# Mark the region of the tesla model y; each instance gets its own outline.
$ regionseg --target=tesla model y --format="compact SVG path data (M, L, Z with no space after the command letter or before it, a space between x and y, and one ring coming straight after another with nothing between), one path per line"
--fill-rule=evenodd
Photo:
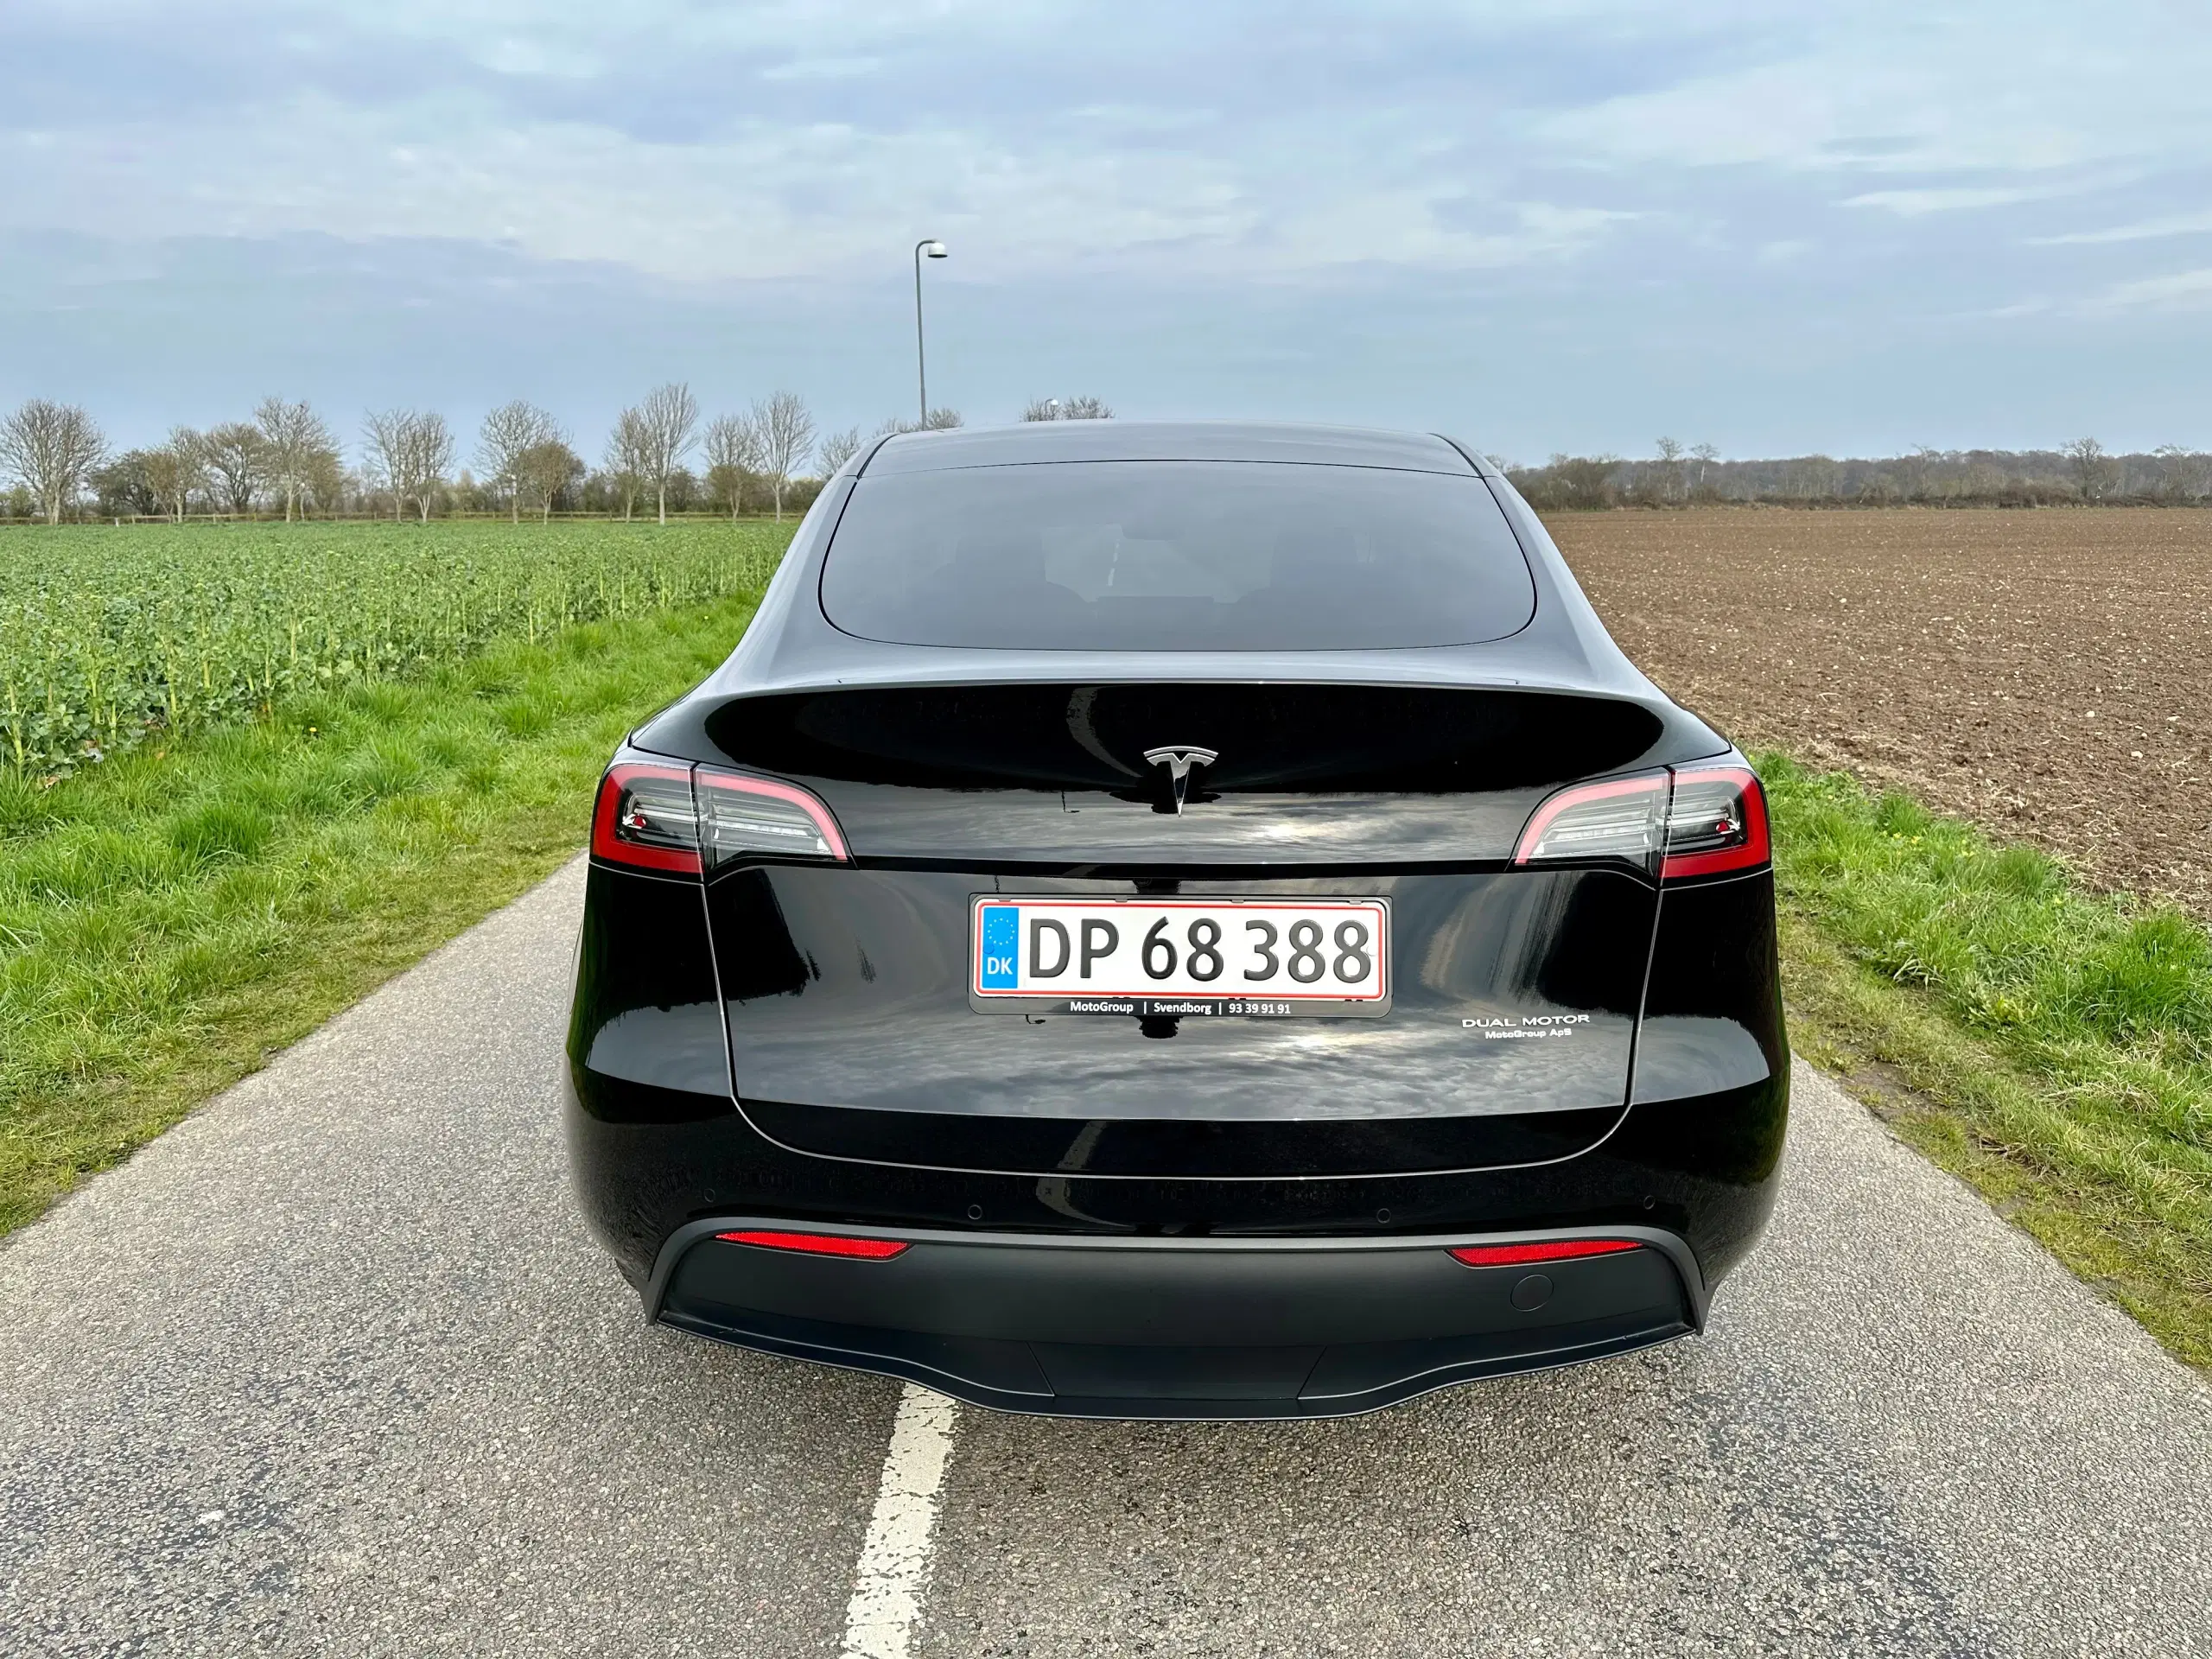
M1325 428L1100 422L893 436L861 451L825 486L728 663L628 738L598 790L566 1071L571 1161L588 1219L658 1320L707 1338L892 1374L998 1408L1099 1416L1259 1417L1346 1414L1471 1379L1620 1353L1700 1331L1716 1287L1752 1244L1773 1201L1789 1086L1766 817L1759 782L1726 739L1654 688L1612 643L1536 518L1488 461L1446 438Z

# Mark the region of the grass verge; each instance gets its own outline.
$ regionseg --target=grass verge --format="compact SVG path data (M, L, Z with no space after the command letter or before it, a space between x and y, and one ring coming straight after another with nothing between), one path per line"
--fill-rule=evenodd
M1795 1046L1852 1087L1912 1146L1966 1180L2191 1364L2212 1370L2212 936L2173 908L2082 890L2057 861L2031 849L1995 845L1970 825L1935 816L1911 801L1765 754L1757 758L1775 813L1786 982Z
M270 719L126 756L51 790L0 775L0 1231L14 1229L440 944L523 892L581 849L591 785L616 741L642 715L694 684L731 650L754 603L747 596L650 617L576 626L538 645L509 645L412 679L288 702Z

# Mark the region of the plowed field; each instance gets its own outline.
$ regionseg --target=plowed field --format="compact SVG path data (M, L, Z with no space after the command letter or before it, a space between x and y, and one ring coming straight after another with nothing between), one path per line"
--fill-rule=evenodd
M1654 680L1746 747L1780 746L1808 763L1841 767L2065 856L2098 886L2172 896L2212 917L2212 512L2156 509L1807 512L1717 509L1555 514L1547 522L1617 639Z

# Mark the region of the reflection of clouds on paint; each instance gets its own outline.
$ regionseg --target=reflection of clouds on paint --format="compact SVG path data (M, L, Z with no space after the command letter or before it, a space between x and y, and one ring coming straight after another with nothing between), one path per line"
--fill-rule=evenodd
M712 1002L627 1010L600 1027L593 1038L585 1062L590 1069L608 1076L656 1086L726 1096L728 1068L720 1006Z
M1707 1017L1664 1016L1648 1019L1642 1027L1636 1058L1635 1101L1650 1103L1685 1098L1764 1082L1771 1074L1764 1052L1751 1033L1735 1021Z
M734 1048L741 1091L762 1098L883 1109L1055 1117L1249 1121L1484 1116L1618 1105L1624 1097L1630 1039L1626 1020L1604 1020L1547 1042L1487 1042L1454 1011L1399 1012L1382 1020L1253 1020L1214 1016L1185 1018L1172 1039L1144 1039L1134 1020L1107 1016L1052 1016L1038 1024L1009 1014L923 1023L837 1025L835 1039L806 1019L803 997L768 1027L749 1024Z

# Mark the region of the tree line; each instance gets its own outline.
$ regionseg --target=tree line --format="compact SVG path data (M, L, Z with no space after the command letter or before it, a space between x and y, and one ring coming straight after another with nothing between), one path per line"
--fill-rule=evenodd
M631 520L643 509L665 523L669 513L802 510L867 440L857 426L823 434L801 396L780 391L742 410L707 417L688 385L670 382L618 414L596 468L587 462L556 416L525 400L510 402L486 415L465 465L459 435L439 412L401 407L366 413L351 462L333 427L308 404L269 397L246 418L200 429L178 425L157 445L112 452L93 418L81 407L32 398L0 420L0 517L46 521L223 516L431 518L454 512L492 512L548 519L555 513L602 513ZM1112 410L1094 396L1031 400L1023 420L1111 418ZM961 426L958 411L939 407L921 421L886 421L875 435Z
M2082 437L2050 450L1939 449L1924 446L1894 457L1838 460L1824 454L1763 460L1723 460L1714 446L1662 438L1650 458L1554 454L1544 465L1525 467L1498 460L1517 488L1539 510L1762 503L1807 506L2035 506L2071 505L2212 505L2212 455L2170 444L2147 453L2113 454L2094 437Z

